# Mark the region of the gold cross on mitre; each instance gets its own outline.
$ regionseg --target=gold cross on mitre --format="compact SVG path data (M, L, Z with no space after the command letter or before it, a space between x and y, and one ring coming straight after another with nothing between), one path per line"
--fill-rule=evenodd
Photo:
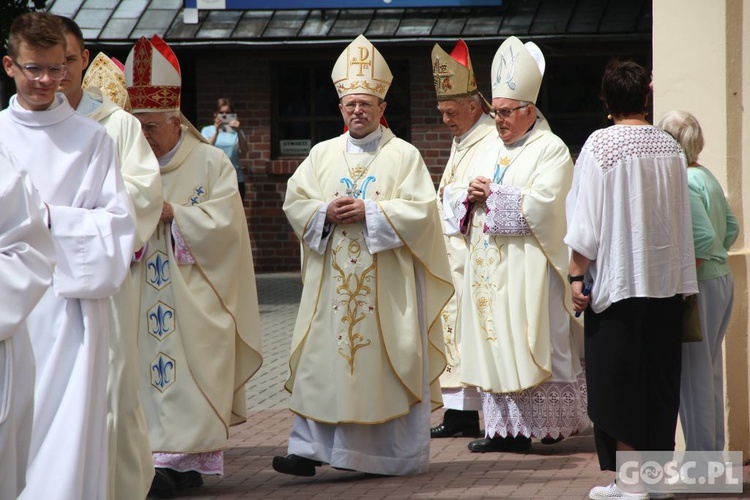
M448 67L448 64L441 62L439 58L436 58L433 68L434 86L444 91L452 88L451 79L454 75L454 72L450 71Z
M359 46L359 59L353 57L349 64L352 66L359 65L359 70L356 76L364 76L364 69L369 69L372 61L369 57L369 51L367 47L363 46Z
M373 95L384 100L393 77L385 60L377 49L363 35L359 35L356 39L345 48L335 63L331 76L339 98L355 93Z

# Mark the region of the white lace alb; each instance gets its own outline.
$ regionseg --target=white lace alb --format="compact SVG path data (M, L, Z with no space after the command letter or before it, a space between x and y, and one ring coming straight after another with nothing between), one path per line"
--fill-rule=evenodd
M590 423L587 413L587 395L585 377L585 372L581 371L575 382L546 382L519 392L497 394L482 392L486 438L495 437L522 436L539 438L550 437L568 437L589 427Z

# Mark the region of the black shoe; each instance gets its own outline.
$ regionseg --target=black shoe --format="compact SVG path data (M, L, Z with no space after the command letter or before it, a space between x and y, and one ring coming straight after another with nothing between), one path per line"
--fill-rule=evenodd
M277 456L273 458L272 466L274 470L281 473L293 475L310 477L315 475L315 466L322 466L322 462L309 459L292 454L285 457Z
M484 438L475 440L469 443L468 449L473 452L520 452L527 451L531 446L531 438L523 436L511 437L504 438L496 436L495 438Z
M164 468L156 468L154 477L148 495L149 497L160 498L173 498L176 494L175 483L170 474L168 474Z
M558 436L557 438L553 438L550 436L546 436L540 440L542 444L547 445L552 445L558 443L564 439L564 437L562 436Z
M479 418L478 411L465 411L448 409L444 415L443 422L435 427L431 428L431 438L439 438L459 436L466 437L477 437L481 435L479 427Z
M180 472L172 469L165 469L173 478L176 490L179 491L185 489L199 487L203 485L203 480L202 475L198 472L193 470L184 472Z

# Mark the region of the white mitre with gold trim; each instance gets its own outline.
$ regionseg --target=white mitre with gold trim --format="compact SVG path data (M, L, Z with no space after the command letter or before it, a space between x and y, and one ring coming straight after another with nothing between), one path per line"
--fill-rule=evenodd
M131 109L128 96L123 64L114 58L110 58L101 51L94 59L87 70L82 81L82 88L87 89L92 87L99 88L103 94L116 104L127 111Z
M433 72L433 81L438 101L452 100L473 95L478 93L476 81L467 45L463 40L459 39L451 53L447 53L436 43L431 53Z
M334 66L331 76L337 92L340 98L350 94L368 94L384 99L392 81L393 76L385 60L380 53L365 36L359 35L340 55Z
M491 73L492 77L492 98L505 98L536 103L545 68L544 56L538 46L532 42L522 43L517 37L508 37L498 49L493 60Z

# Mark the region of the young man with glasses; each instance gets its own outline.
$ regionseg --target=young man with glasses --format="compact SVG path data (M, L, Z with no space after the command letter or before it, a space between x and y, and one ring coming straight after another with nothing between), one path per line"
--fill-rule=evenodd
M47 209L46 217L55 243L57 265L51 286L27 319L36 363L35 396L32 436L26 487L19 497L25 499L52 498L106 498L107 482L106 394L109 316L107 307L109 298L118 290L128 272L133 249L134 223L127 194L117 164L112 140L96 122L75 113L64 96L55 92L65 74L66 41L58 18L48 13L29 13L18 17L12 24L3 68L16 84L17 92L7 109L0 112L0 137L36 186Z
M492 110L497 136L478 152L464 182L451 186L449 203L454 216L454 225L467 237L464 290L460 307L459 328L463 333L461 383L482 389L485 438L468 443L473 452L524 451L531 447L531 437L540 438L543 443L554 443L587 427L585 384L576 340L582 332L581 325L575 320L565 276L567 269L567 248L563 242L565 231L565 198L572 182L573 166L567 147L549 128L535 106L544 69L544 57L534 43L523 44L511 36L497 51L492 66Z

